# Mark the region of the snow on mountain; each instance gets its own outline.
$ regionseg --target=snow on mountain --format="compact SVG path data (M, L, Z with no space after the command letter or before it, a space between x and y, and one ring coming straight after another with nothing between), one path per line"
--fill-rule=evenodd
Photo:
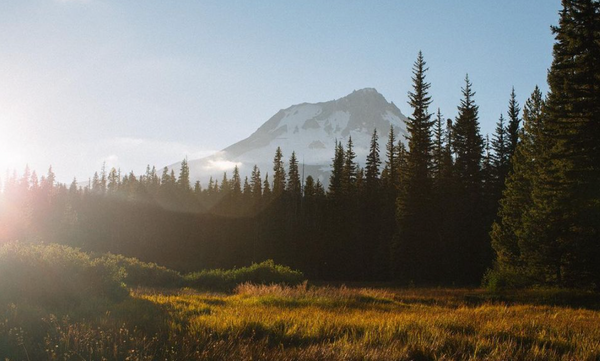
M393 103L390 103L372 87L355 91L340 99L315 104L303 103L279 111L247 138L236 143L209 157L189 161L191 179L201 181L204 186L210 177L220 181L225 171L230 176L234 167L238 166L242 177L249 175L255 163L260 168L262 177L267 173L272 173L272 162L277 146L281 148L286 161L294 150L303 170L306 176L311 175L327 183L336 140L346 144L351 135L358 162L363 167L374 128L378 130L380 149L383 157L390 127L393 126L398 139L403 139L406 132L405 117ZM180 162L169 167L178 172Z

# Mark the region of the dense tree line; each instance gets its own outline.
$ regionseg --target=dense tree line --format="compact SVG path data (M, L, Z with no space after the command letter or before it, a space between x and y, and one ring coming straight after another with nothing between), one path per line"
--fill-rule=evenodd
M402 283L435 284L476 284L492 264L496 275L508 274L538 284L593 287L600 285L600 170L599 9L598 0L564 1L559 26L555 27L554 61L548 77L550 92L545 100L537 86L521 111L514 88L509 97L506 118L501 114L491 139L481 134L474 88L467 74L455 120L444 119L440 110L432 113L426 62L420 52L414 65L406 139L399 139L391 127L384 150L377 140L382 129L374 129L367 159L357 161L351 136L344 142L336 142L327 186L311 176L302 180L299 161L293 151L286 162L279 147L274 156L272 169L262 170L254 166L250 177L241 179L238 168L204 185L191 183L186 159L177 174L166 167L160 171L150 166L143 175L103 169L94 175L87 186L57 184L51 169L41 180L27 169L22 176L6 175L1 203L0 239L35 239L78 246L84 249L120 253L185 271L209 268L241 266L268 259L300 269L310 278L354 280L394 280Z

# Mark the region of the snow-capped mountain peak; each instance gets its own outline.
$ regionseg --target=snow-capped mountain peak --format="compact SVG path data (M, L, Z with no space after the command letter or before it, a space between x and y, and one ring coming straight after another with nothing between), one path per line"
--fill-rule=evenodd
M223 172L238 166L242 175L248 175L256 163L263 173L270 172L276 148L280 146L286 158L295 150L298 160L304 164L305 176L312 175L326 181L336 141L347 142L348 138L352 138L358 162L363 165L374 129L378 131L381 150L386 143L389 130L393 126L398 139L402 139L405 133L405 117L393 103L389 103L379 92L372 88L356 90L343 98L315 104L302 103L279 111L247 138L230 146L215 154L206 158L189 161L190 171L192 178L199 179L203 182L211 176L220 178ZM179 163L172 168L179 169Z

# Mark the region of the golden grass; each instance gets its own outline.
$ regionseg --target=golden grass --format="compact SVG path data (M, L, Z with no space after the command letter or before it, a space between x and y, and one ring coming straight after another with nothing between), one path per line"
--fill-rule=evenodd
M509 296L520 303L510 303L493 298L481 290L449 289L412 289L325 287L310 287L305 284L296 287L244 285L238 286L233 294L199 292L189 289L174 290L140 289L133 290L131 299L111 308L99 318L75 321L54 318L46 322L44 341L45 359L52 360L239 360L553 360L600 360L600 313L597 308L578 308L544 305L526 300L554 294L543 291L530 291ZM34 350L33 339L15 332L27 333L24 327L15 328L17 316L14 309L0 318L0 356L2 356L3 335L20 338L23 348ZM14 356L10 360L27 359Z
M188 291L170 294L139 291L135 296L165 306L174 317L175 327L193 337L214 340L241 341L247 347L254 347L274 359L328 359L345 360L372 359L383 360L414 359L481 359L502 360L513 359L532 360L600 360L600 313L592 310L533 305L515 305L487 302L475 305L465 301L465 295L475 293L467 290L403 290L333 287L309 288L305 285L294 287L241 285L234 295L210 295Z

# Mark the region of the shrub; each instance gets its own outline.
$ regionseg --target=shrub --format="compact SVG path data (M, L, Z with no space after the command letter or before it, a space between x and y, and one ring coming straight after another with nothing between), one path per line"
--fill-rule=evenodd
M302 283L304 280L304 276L302 272L294 270L286 266L275 264L272 260L268 260L261 263L253 264L249 267L237 268L230 270L223 270L219 269L213 270L206 270L199 272L190 274L185 277L187 286L198 288L226 291L231 291L237 286L244 283L261 284L272 284L295 285Z
M130 258L120 255L109 254L92 256L104 263L112 264L124 270L124 276L123 280L127 286L133 287L137 286L156 287L173 287L182 286L183 278L178 272L153 263L146 263L134 258Z
M98 260L94 260L77 249L54 244L50 245L32 245L13 242L0 246L0 302L24 302L35 305L55 307L70 307L90 298L97 297L117 301L124 299L129 293L122 282L123 274L122 270L113 264Z
M493 269L488 269L488 271L483 275L482 286L491 292L498 292L507 289L518 289L530 287L533 285L532 280L521 274L513 271Z

